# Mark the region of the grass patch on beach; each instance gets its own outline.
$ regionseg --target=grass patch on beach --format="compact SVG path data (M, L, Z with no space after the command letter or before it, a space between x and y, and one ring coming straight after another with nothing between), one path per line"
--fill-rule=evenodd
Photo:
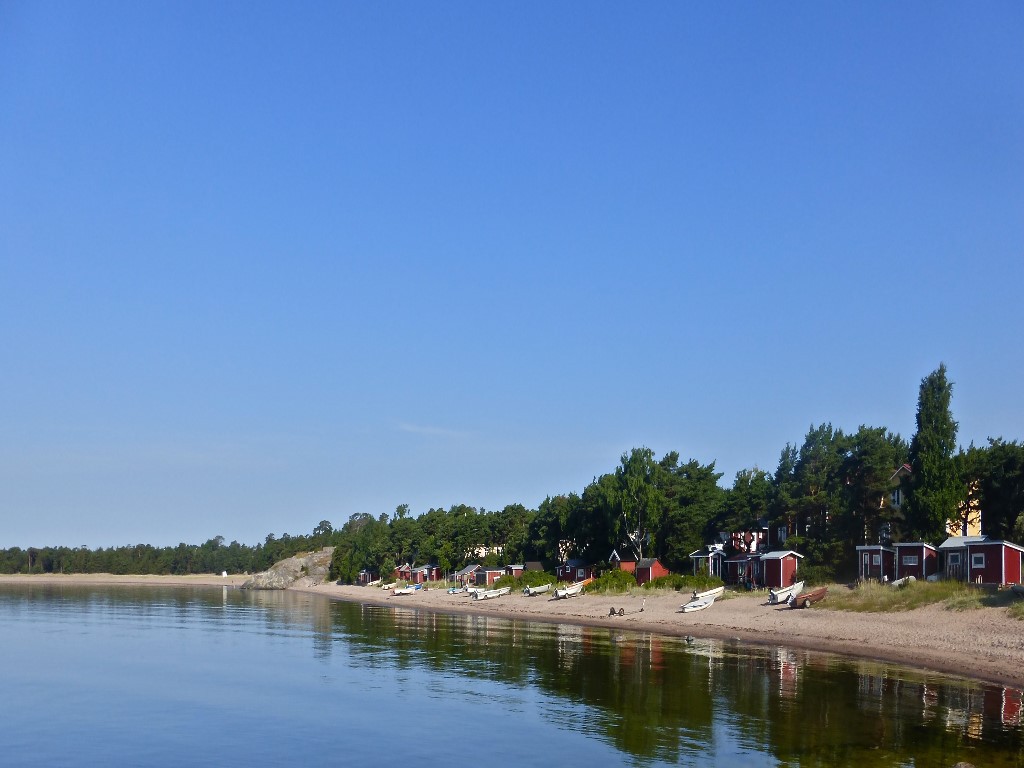
M933 604L943 604L949 610L960 611L971 610L988 605L996 605L1002 602L1002 597L981 588L955 581L924 582L918 581L899 587L873 582L862 582L851 588L837 586L829 590L829 607L835 610L843 610L855 612L894 612L911 610Z
M626 571L618 570L610 570L603 573L593 582L587 586L587 593L618 594L630 592L639 588L634 576Z
M1015 619L1024 621L1024 601L1018 598L1007 607L1007 612L1010 617Z

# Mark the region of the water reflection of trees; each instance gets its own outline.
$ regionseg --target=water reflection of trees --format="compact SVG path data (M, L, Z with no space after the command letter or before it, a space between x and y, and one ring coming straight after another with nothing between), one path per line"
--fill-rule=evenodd
M609 629L533 623L482 616L457 616L344 604L334 604L334 639L343 638L354 663L403 669L419 666L512 686L533 686L547 693L544 715L559 725L595 735L636 759L696 763L717 752L733 754L745 749L766 754L783 764L805 766L847 765L867 760L876 765L950 766L967 755L987 765L1020 765L1024 752L1020 721L1020 691L899 669L886 664L854 661L778 647L752 647L733 642L698 640L690 644L681 639Z
M543 691L541 715L564 728L583 731L610 744L638 762L715 763L706 755L760 753L771 763L797 766L880 765L950 766L963 759L985 766L1024 765L1020 691L909 671L881 663L848 660L780 647L752 647L733 642L679 639L609 629L512 621L483 616L457 616L326 601L315 596L202 588L44 586L0 591L3 599L31 612L41 590L52 600L77 602L73 621L129 613L141 626L155 629L179 623L216 622L263 634L308 637L317 658L344 652L348 663L373 669L414 671L423 668L479 682Z

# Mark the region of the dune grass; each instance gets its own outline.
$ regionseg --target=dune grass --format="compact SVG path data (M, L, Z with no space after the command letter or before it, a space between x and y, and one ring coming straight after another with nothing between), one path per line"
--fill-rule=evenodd
M898 588L876 582L862 582L851 588L839 586L829 591L829 607L834 610L843 610L855 612L893 612L910 610L932 604L943 604L946 609L958 612L986 607L1006 607L1013 617L1024 619L1024 601L1015 601L1011 592L999 591L955 581L926 582L917 581Z

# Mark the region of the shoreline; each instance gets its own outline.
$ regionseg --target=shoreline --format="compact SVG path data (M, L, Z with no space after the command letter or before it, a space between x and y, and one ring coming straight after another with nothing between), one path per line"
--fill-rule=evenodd
M951 612L935 605L899 613L856 613L827 610L827 599L817 607L796 610L766 603L766 594L734 594L719 600L705 611L683 614L678 609L687 596L674 592L655 592L650 595L590 595L555 601L544 595L529 597L518 593L480 603L464 595L449 595L442 589L398 597L365 587L324 584L292 587L293 591L323 595L330 599L451 614L495 616L501 618L622 629L672 636L738 641L764 646L782 646L892 663L1024 690L1024 624L1007 616L1002 608L983 608L962 612ZM625 616L608 616L612 607L625 609Z
M797 610L766 604L765 594L729 594L704 611L682 614L678 610L686 595L674 592L654 592L648 595L590 595L555 601L544 595L528 597L519 593L481 603L464 594L450 595L443 589L430 589L410 595L398 596L368 587L300 583L289 587L289 591L320 595L328 599L449 614L484 615L510 619L622 629L679 637L687 636L811 650L898 664L1024 690L1024 623L1006 616L1005 609L987 607L956 613L935 605L897 613L855 613L828 610L827 601L809 609ZM212 574L183 576L117 576L109 574L0 575L0 584L108 586L112 585L157 586L219 586L240 587L247 577L238 575L224 577ZM612 607L625 609L625 616L608 616Z

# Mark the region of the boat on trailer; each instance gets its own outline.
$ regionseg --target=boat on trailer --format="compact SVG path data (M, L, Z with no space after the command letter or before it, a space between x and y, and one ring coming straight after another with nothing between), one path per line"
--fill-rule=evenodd
M537 586L529 586L524 588L523 594L527 596L532 596L545 593L549 591L551 587L551 584L545 584Z
M816 589L798 594L794 597L790 603L790 608L807 608L811 605L825 598L827 594L827 587L820 587Z
M802 592L805 585L805 581L799 581L789 586L778 589L769 589L769 604L776 604L789 603L794 596Z

